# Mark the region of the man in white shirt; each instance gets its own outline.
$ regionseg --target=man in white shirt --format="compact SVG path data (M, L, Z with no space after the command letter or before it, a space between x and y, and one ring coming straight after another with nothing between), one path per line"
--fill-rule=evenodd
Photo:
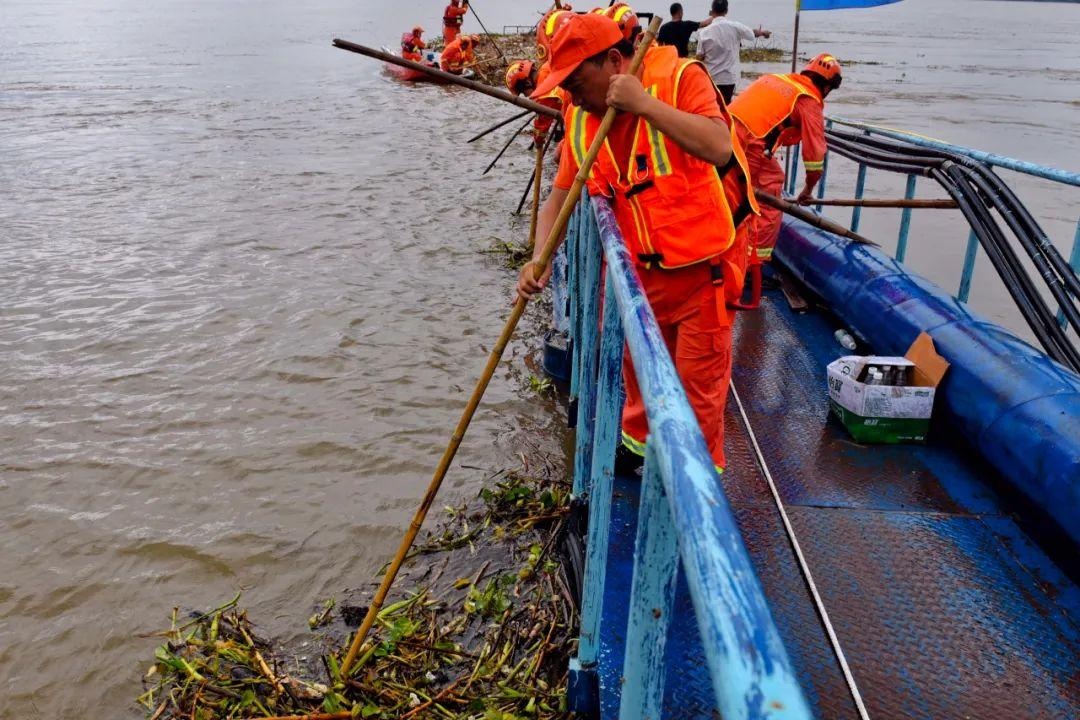
M698 31L697 56L703 61L713 80L720 90L726 103L730 103L734 93L735 86L740 77L740 46L742 40L752 40L756 37L771 37L771 32L760 28L752 29L741 23L727 19L728 0L713 0L711 11L712 23Z

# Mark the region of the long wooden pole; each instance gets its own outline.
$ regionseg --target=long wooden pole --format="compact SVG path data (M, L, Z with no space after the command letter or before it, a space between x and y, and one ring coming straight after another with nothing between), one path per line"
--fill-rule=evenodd
M561 112L525 98L513 95L506 91L498 89L484 83L459 76L379 50L340 39L334 39L332 44L338 48L370 57L389 63L419 71L453 84L468 88L539 114L555 118L561 117Z
M834 234L842 236L861 244L879 246L875 242L817 214L799 205L787 201L760 190L755 189L755 196L759 202L770 206L810 224Z
M530 176L526 187L522 194L518 205L515 210L515 215L520 214L521 210L524 205L535 180L537 180L536 174ZM544 144L543 151L545 155L554 138L557 125L549 129L547 138Z
M536 160L533 177L533 193L529 235L528 242L528 249L530 252L534 249L540 199L540 193L542 180L544 153L547 146L546 142L536 145Z
M495 48L503 62L507 62L502 50L494 40L492 35L479 17L474 8L472 2L469 2L468 7L486 35L488 40Z
M957 203L951 199L863 199L815 199L809 204L827 206L850 207L910 208L928 208L947 209L958 208Z
M347 677L370 629L382 607L391 586L430 508L490 380L513 333L529 301L519 296L489 357L483 373L472 394L437 467L435 473L393 560L387 568L380 585L341 665L341 676ZM542 276L558 244L581 193L592 166L615 119L617 110L608 108L586 156L580 166L574 182L546 240L540 257L531 263L535 279ZM660 17L654 17L643 37L627 72L636 75L660 25Z
M531 111L526 110L494 125L484 130L468 140L467 143L471 143L510 123L520 119L531 113Z

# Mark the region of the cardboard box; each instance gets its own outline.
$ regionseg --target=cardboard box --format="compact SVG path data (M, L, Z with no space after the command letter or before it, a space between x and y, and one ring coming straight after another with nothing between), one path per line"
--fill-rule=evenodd
M847 356L830 363L827 369L830 408L857 441L864 443L924 442L930 423L936 390L949 365L936 351L929 335L921 332L903 358L879 356ZM909 382L906 386L870 385L862 381L867 368L875 365L905 366L909 368Z

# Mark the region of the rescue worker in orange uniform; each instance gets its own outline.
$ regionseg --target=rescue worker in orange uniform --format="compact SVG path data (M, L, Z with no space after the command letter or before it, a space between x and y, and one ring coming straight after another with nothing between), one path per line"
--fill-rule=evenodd
M717 91L704 67L696 60L680 59L674 47L652 47L646 54L640 78L626 74L634 48L615 21L599 13L572 17L554 38L551 49L551 73L532 95L538 98L559 83L573 101L564 111L566 137L554 186L539 214L537 236L547 237L608 107L620 110L587 181L589 193L608 197L648 298L718 470L724 467L723 416L731 369L731 324L725 302L740 295L749 252L746 235L735 228L756 207L749 190L749 170ZM648 430L642 397L626 353L623 372L627 396L622 418L623 447L642 456ZM550 265L538 279L533 266L543 247L538 242L533 259L521 269L517 294L527 298L542 290L550 279Z
M737 133L745 148L754 186L779 198L786 174L774 155L780 147L802 143L802 156L805 169L805 183L797 199L800 204L811 202L813 191L822 174L827 147L824 120L824 99L841 84L841 66L833 56L823 53L812 59L799 74L763 75L735 97L728 109L736 121ZM754 263L750 269L750 298L738 307L757 308L761 291L761 264L769 262L780 230L782 215L781 210L763 206L759 217L755 218L750 229L751 243L755 249Z
M447 45L457 39L469 7L468 0L450 0L450 4L445 8L443 19L444 24L443 31L443 36L444 40Z
M531 95L539 83L544 81L550 73L550 63L545 63L538 68L536 64L529 60L517 60L510 64L505 77L506 88L514 95ZM534 146L538 148L542 146L555 120L551 117L544 115L537 115L534 121ZM568 104L564 91L556 86L550 93L536 99L539 103L562 113L564 105Z
M568 19L575 15L569 5L564 5L560 8L554 8L544 15L538 23L536 32L537 40L536 50L538 62L544 63L549 59L551 43L556 33Z
M440 56L440 66L443 71L461 75L467 65L475 62L474 50L478 37L471 35L462 35L444 48Z
M426 48L426 43L422 40L423 28L419 26L415 26L410 33L403 34L401 44L401 53L403 58L409 60L416 62L422 62L423 56L420 51Z

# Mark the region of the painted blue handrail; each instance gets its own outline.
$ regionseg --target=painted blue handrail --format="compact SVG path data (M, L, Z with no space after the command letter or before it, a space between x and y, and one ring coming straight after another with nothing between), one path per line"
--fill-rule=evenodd
M664 692L663 647L670 618L676 571L682 561L717 705L724 720L807 719L812 717L721 486L705 442L606 199L583 200L593 211L577 215L579 220L595 219L591 226L582 222L571 225L573 249L569 262L584 264L589 270L576 284L577 295L571 298L573 312L581 316L570 324L591 344L575 373L579 398L577 427L579 436L587 432L590 455L588 478L574 478L588 495L590 518L579 653L572 665L572 687L588 687L590 683L573 677L595 667L607 556L606 533L610 515L613 455L620 407L621 355L625 339L644 401L650 429L642 492L626 640L620 719L659 718ZM607 263L603 326L596 341L598 303L587 294L599 295L599 276L590 271L601 250Z

